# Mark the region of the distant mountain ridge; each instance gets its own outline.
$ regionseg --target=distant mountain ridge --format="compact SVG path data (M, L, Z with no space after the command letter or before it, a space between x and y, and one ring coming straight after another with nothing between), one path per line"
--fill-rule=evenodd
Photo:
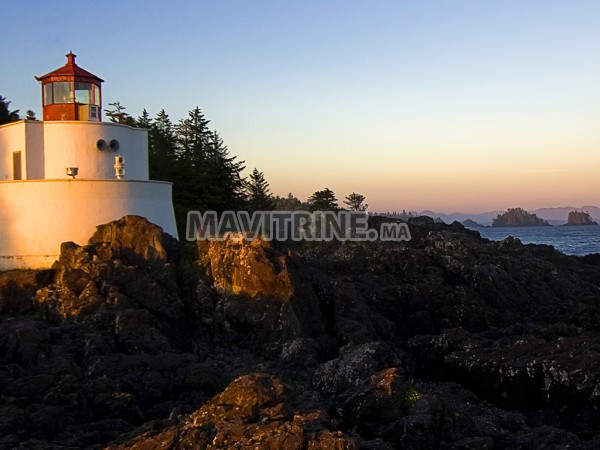
M540 208L529 211L541 218L546 220L553 225L563 225L567 223L569 212L576 210L589 212L590 216L596 221L600 220L600 207L590 205L586 205L581 207L568 206L562 207L552 207ZM497 215L506 212L502 210L491 211L480 213L471 213L455 212L448 214L427 210L412 213L412 214L429 216L435 218L440 217L445 223L451 223L455 221L461 222L470 219L482 225L490 226L493 220Z

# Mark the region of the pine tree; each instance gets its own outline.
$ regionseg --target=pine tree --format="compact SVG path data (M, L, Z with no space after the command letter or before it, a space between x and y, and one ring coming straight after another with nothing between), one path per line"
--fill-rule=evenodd
M149 142L149 170L151 179L176 182L177 174L176 147L176 137L174 131L173 125L168 115L163 109L159 112L154 120L150 122L143 112L138 122L150 125L148 136Z
M121 105L119 101L115 101L117 102L109 103L109 106L113 106L114 109L110 110L104 110L105 114L109 118L111 122L123 124L135 127L137 126L135 119L125 112L126 108Z
M269 211L274 209L275 203L273 198L269 191L269 183L264 179L264 174L255 168L249 177L249 180L247 184L247 189L248 207L250 211Z
M241 174L245 168L244 161L236 161L237 157L230 155L228 150L218 133L215 131L210 134L208 149L207 167L210 172L209 180L213 195L209 199L213 209L220 212L226 210L239 210L247 208L246 195L246 181Z
M19 110L10 111L9 107L11 103L4 97L0 95L0 125L20 120Z
M311 195L308 200L309 209L312 213L312 211L335 211L339 210L337 199L333 191L328 188L326 188L320 191L317 191Z
M194 110L190 111L187 118L182 120L174 127L176 142L177 173L174 179L174 200L180 205L182 209L203 211L212 210L219 212L227 210L237 210L246 208L245 192L245 179L240 175L244 168L243 161L237 161L235 156L230 156L229 151L218 134L208 129L209 122L197 106Z
M161 110L153 120L145 109L137 120L132 119L134 126L148 128L150 178L173 182L173 201L178 230L183 236L188 211L204 211L213 210L219 212L227 210L239 210L247 208L246 195L246 180L240 175L244 168L243 161L237 161L236 156L231 156L219 135L208 128L209 122L198 107L189 112L187 118L180 120L178 124L174 125L165 111ZM122 120L127 121L129 116L117 101L114 110L106 113L115 122Z
M136 120L136 126L140 128L150 129L152 126L152 122L153 122L147 110L144 108L141 115Z
M181 204L189 210L198 210L202 211L211 209L209 197L211 178L211 174L207 164L208 156L208 143L210 131L208 127L209 121L205 118L200 109L197 107L188 113L188 117L180 120L174 128L176 140L177 175L174 190L175 196Z
M198 168L197 166L203 162L206 157L208 142L210 138L210 131L208 127L210 121L206 119L200 109L197 107L189 112L187 118L181 120L175 128L177 139L177 152L179 161L183 164Z
M289 211L308 210L308 204L301 201L290 192L287 197L275 196L274 199L274 210L285 211Z
M366 211L369 205L364 203L365 199L366 199L364 195L358 194L353 192L353 193L345 197L343 203L347 205L351 211Z

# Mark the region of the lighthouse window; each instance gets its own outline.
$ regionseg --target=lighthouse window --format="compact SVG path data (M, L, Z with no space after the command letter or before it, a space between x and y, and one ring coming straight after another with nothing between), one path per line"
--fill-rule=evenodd
M53 85L53 89L54 103L73 103L73 82L54 82Z
M44 85L43 93L44 99L44 105L48 105L53 103L52 88L52 83L49 83Z
M82 104L90 104L92 84L88 83L76 82L75 85L75 102Z
M101 104L100 99L101 101L100 94L100 90L99 86L95 85L92 85L93 89L93 94L94 92L92 104L94 104L100 106Z

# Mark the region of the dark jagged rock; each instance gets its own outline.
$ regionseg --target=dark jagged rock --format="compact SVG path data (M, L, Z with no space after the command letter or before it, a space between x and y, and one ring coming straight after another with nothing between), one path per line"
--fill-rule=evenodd
M342 394L351 388L362 384L374 374L387 368L396 368L400 375L404 374L403 368L403 352L390 346L383 342L372 342L357 347L343 348L340 357L326 362L320 365L315 372L313 383L316 389L326 394Z
M143 421L162 416L181 405L188 409L223 388L223 381L192 352L192 344L186 334L185 307L180 294L175 264L179 255L178 243L159 228L138 217L128 217L100 228L87 246L82 247L72 243L63 244L60 257L51 270L43 272L9 272L1 275L5 282L0 304L7 305L3 312L20 312L20 316L4 318L0 334L0 403L14 408L14 419L2 423L10 442L28 441L27 446L37 446L36 442L54 440L65 445L84 447L101 446ZM89 425L101 421L104 425L98 428Z
M52 271L46 270L41 271L27 270L22 271L15 271L0 273L0 315L16 315L32 311L34 306L33 297L36 291L48 283L52 275Z
M411 242L248 243L239 239L185 246L139 217L128 217L99 227L87 246L65 243L52 271L16 271L0 274L0 448L265 448L430 449L599 448L600 436L600 266L592 254L582 258L562 254L547 246L523 245L517 238L491 243L458 223L446 225L424 217L410 219ZM376 229L385 219L374 217L369 224Z
M179 247L177 240L171 236L163 232L161 228L149 222L144 218L137 216L126 216L121 219L99 226L89 241L89 245L96 245L100 257L104 259L118 259L129 265L149 266L154 269L160 269L168 262L177 258Z
M510 328L475 335L459 330L450 330L437 337L419 337L411 339L410 348L421 355L424 371L429 372L443 370L447 379L459 380L463 384L500 405L518 408L522 410L541 409L559 411L563 423L584 436L593 437L593 430L600 428L600 369L597 364L600 359L600 339L596 334L586 333L572 325L558 323L551 327L543 327L531 325Z

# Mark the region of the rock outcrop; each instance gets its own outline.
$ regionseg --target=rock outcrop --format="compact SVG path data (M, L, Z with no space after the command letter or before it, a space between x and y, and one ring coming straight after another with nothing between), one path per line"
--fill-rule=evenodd
M570 212L569 212L567 224L566 225L570 226L591 225L596 226L599 224L593 220L589 213L589 212L575 210Z
M551 225L544 219L538 218L536 214L528 212L521 208L509 208L505 213L496 215L498 216L492 220L492 227L516 227L539 226L547 226Z
M462 221L462 225L466 227L467 228L480 228L485 226L469 218L468 218Z
M133 449L163 448L176 449L201 448L222 448L233 449L262 448L288 450L318 449L329 450L358 450L359 446L356 440L339 431L332 431L331 420L326 412L321 410L310 410L296 413L283 382L273 377L259 372L237 378L221 393L210 400L194 413L180 419L181 423L161 432L147 432L129 442L112 446L111 449Z
M99 227L87 246L64 243L58 260L50 271L14 271L0 274L0 448L270 448L274 449L599 448L600 436L600 255L566 256L547 246L524 245L514 238L492 243L457 223L446 225L427 218L410 219L411 242L250 243L240 240L182 245L142 218L128 217ZM372 218L373 228L383 219Z

